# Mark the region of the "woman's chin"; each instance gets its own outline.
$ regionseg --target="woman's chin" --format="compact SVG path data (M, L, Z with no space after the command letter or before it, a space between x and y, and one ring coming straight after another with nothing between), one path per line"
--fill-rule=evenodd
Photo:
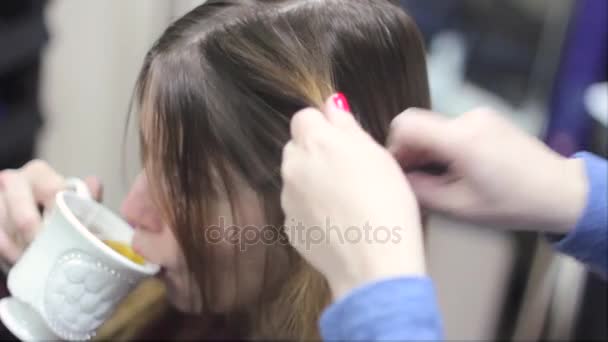
M182 313L191 314L201 313L200 301L187 293L191 292L177 286L175 280L171 278L169 272L163 270L156 276L165 286L167 295L167 299L171 306Z

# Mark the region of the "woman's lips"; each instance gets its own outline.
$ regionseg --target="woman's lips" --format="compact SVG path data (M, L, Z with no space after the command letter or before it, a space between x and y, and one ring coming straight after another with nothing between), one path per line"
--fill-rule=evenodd
M132 244L131 248L132 248L134 252L143 257L147 260L147 259L142 252L140 248L138 248L137 244L136 244L132 242Z
M132 243L131 247L134 252L143 258L147 262L155 264L154 263L154 262L150 260L150 259L142 249L138 247L138 244L134 241L132 241ZM162 267L161 268L162 270Z
M146 261L154 263L151 260L145 251L140 246L139 238L138 238L137 234L135 234L131 242L131 248L132 248L134 252L143 257Z
M137 243L135 239L132 241L132 245L131 247L135 253L136 253L142 257L148 262L155 264L147 255L141 248L139 248ZM166 275L166 268L162 266L164 265L158 264L160 268L155 277L160 278L164 278Z

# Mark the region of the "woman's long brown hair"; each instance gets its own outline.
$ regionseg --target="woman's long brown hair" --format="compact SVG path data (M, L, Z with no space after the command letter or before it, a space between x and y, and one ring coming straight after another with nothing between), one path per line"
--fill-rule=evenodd
M147 55L137 83L136 102L145 114L140 121L143 163L150 179L164 217L177 236L189 266L202 290L205 308L212 306L217 284L210 283L217 266L216 246L205 242L205 230L216 214L216 204L224 191L233 206L233 213L238 213L235 184L241 181L254 190L263 205L267 224L280 227L284 220L279 201L281 185L280 168L282 149L289 139L289 120L295 112L308 106L321 106L327 97L337 91L345 94L358 121L379 143L384 143L391 118L408 107L430 107L423 43L415 24L398 6L387 0L268 0L262 1L210 0L175 22L166 30ZM305 339L317 338L317 321L322 310L329 300L329 292L324 279L287 246L279 244L277 235L277 243L268 247L287 249L287 262L280 263L268 253L264 272L270 272L277 263L283 265L276 280L269 274L257 304L240 309L235 297L234 323L242 337ZM236 272L245 255L234 245L233 260Z

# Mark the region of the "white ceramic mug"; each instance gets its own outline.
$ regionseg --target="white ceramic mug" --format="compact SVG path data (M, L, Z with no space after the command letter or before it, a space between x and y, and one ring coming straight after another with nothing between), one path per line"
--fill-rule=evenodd
M91 199L83 182L72 182L73 191L64 191L57 194L54 206L45 217L40 232L8 274L8 288L12 296L0 300L0 318L8 329L21 340L87 340L94 336L96 329L109 318L120 301L142 280L157 273L160 267L147 263L140 265L123 256L105 244L102 240L114 240L130 245L133 234L132 228L108 209Z

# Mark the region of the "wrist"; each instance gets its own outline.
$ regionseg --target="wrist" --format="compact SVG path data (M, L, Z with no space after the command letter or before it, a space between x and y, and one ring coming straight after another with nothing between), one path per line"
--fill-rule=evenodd
M404 277L423 277L427 275L424 242L422 234L422 225L416 215L407 215L402 213L396 217L391 217L390 212L383 216L385 220L374 220L374 226L379 227L393 227L392 234L388 240L369 241L357 246L351 246L356 253L351 253L344 257L341 268L337 268L332 272L324 272L334 299L342 298L356 288L385 279ZM391 224L387 222L403 222L400 224ZM403 215L409 218L404 220Z
M377 282L388 279L404 277L426 277L427 275L424 258L422 254L418 257L403 257L395 259L385 259L386 263L379 265L369 265L359 270L356 275L349 277L328 277L328 281L333 295L334 301L344 297L357 288L362 287Z
M556 174L559 178L555 178L555 191L551 193L547 194L548 202L545 213L547 224L546 230L553 233L562 234L567 234L575 227L584 210L586 203L589 184L585 171L585 167L584 162L580 159L573 159L563 158L560 162L560 167L556 170Z

